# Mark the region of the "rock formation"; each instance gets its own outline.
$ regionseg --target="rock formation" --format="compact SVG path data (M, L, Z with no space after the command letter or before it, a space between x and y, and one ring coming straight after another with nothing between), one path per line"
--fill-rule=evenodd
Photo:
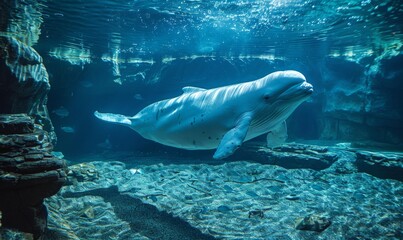
M331 221L328 218L317 215L310 215L303 218L300 218L296 220L296 229L301 230L305 230L312 231L321 232L331 225Z
M52 142L56 142L56 137L53 126L48 113L46 105L47 101L47 94L50 89L48 74L43 64L41 56L32 48L19 41L12 37L8 37L0 36L0 74L1 78L0 85L0 100L2 104L0 106L0 113L25 113L34 116L36 122L44 126L44 129L49 132Z
M268 239L268 235L273 239L334 239L335 235L342 239L402 239L401 228L401 202L403 185L396 180L376 178L366 173L354 172L319 171L310 169L287 169L278 166L247 161L201 164L199 158L196 163L176 164L166 158L178 156L167 154L146 156L140 155L126 157L121 153L114 151L115 158L126 162L110 161L91 161L102 157L87 156L85 163L73 166L72 178L77 180L62 188L58 194L46 200L49 211L49 230L59 234L57 239L88 239L88 235L95 239L202 239L189 236L197 230L218 239ZM342 149L328 148L328 152L340 152L341 159L345 154L355 156L351 149ZM187 221L192 228L184 228L183 221L175 221L172 217ZM184 233L184 229L188 234L173 238L171 233ZM99 175L94 179L95 171ZM159 160L159 164L152 163Z
M0 210L2 213L2 223L3 227L14 228L24 232L32 233L37 240L42 235L46 227L47 221L47 211L46 207L43 203L44 198L49 197L57 193L66 180L66 165L65 160L54 157L51 153L53 146L50 141L48 133L42 129L40 125L34 123L33 118L25 114L12 114L6 115L2 114L0 118Z
M398 100L403 89L403 86L400 80L403 74L401 70L401 63L403 59L400 54L396 56L392 53L385 54L376 58L364 58L356 61L338 58L327 58L321 70L322 76L323 91L326 96L323 100L321 139L341 140L350 141L369 141L393 144L401 148L401 144L403 137L403 129L400 123L403 116L402 102Z
M263 146L257 142L248 142L246 146L240 149L238 156L242 158L242 157L254 155L261 161L268 164L281 166L288 169L309 168L315 170L322 170L329 167L338 160L338 155L334 152L330 151L328 147L324 147L320 146L292 143L285 144L274 148L268 148ZM259 153L256 155L253 153L255 152Z
M403 154L399 153L387 152L388 153L382 152L358 151L356 153L357 162L357 166L359 171L366 172L372 175L380 178L391 179L395 179L403 182Z

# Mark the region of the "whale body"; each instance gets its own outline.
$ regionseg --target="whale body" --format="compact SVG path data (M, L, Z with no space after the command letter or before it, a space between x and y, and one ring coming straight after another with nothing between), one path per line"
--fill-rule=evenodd
M206 89L194 87L183 87L183 94L177 97L156 102L146 107L132 117L117 114L94 112L95 116L102 120L130 127L143 137L168 146L189 150L216 149L213 158L220 159L230 156L243 142L269 132L283 123L297 107L309 97L313 91L312 85L308 83L303 75L295 70L274 72L258 80L210 89Z

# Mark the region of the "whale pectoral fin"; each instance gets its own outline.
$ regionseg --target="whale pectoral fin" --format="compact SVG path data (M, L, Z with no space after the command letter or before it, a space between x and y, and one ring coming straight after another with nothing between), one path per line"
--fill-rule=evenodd
M197 87L187 86L185 87L183 87L182 90L184 94L188 93L192 93L201 91L205 91L207 89Z
M109 122L127 126L131 126L132 124L132 122L129 117L122 115L118 114L106 113L101 113L97 111L95 111L94 114L98 119Z
M246 113L240 118L236 126L227 132L222 139L213 157L215 159L222 159L227 157L231 155L240 147L244 140L247 134L252 118L252 114L250 113Z
M272 148L277 147L285 143L288 137L286 121L283 121L283 122L279 124L273 129L269 132L268 132L266 140L267 142L267 147Z

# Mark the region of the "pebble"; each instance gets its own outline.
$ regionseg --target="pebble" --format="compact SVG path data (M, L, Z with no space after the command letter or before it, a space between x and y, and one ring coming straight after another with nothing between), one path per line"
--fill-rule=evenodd
M294 194L289 194L291 195L287 195L285 198L285 199L293 201L295 200L299 200L300 198L300 197Z

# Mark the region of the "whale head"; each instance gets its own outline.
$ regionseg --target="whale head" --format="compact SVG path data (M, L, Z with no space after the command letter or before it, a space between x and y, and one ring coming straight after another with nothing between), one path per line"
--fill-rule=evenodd
M294 110L303 102L309 98L313 92L313 86L307 82L303 74L292 70L275 72L257 81L258 90L256 95L259 99L255 111L255 119L251 124L259 133L263 133L269 131L289 117Z
M262 97L264 102L267 104L272 104L279 101L296 102L305 100L313 93L313 89L312 85L307 82L303 74L299 72L291 70L285 71L277 72L270 74L263 79L262 78L263 85L261 88Z

